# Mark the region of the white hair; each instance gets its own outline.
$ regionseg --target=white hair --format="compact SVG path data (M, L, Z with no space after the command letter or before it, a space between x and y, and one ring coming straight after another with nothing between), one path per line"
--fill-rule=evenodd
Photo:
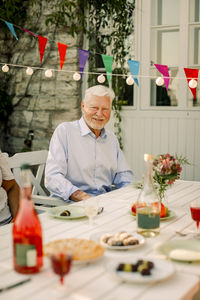
M91 87L87 89L86 88L85 95L83 101L85 104L91 97L92 96L106 96L110 97L110 101L112 104L112 101L115 97L114 91L112 89L102 85L98 85Z

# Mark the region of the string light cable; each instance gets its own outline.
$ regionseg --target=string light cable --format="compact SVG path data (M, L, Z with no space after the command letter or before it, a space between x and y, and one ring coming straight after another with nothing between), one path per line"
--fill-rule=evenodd
M47 68L36 66L30 66L18 64L14 64L10 63L0 62L0 65L4 65L2 67L2 71L4 72L8 72L10 67L26 68L26 74L28 75L32 75L35 69L36 70L40 70L44 71L46 75L44 76L49 77L53 76L52 75L52 72L73 73L73 78L74 80L78 80L81 78L80 71L74 70L62 70L51 68ZM133 75L129 74L120 74L101 72L100 74L99 72L83 71L82 74L95 75L102 79L102 84L105 80L103 82L104 77L108 74L113 76L126 78L127 81L133 79L134 82L134 80ZM141 78L149 78L156 79L158 85L162 85L164 82L164 78L169 79L169 77L162 76L162 77L155 76L151 75L152 76L146 75L138 75L134 77ZM177 79L175 80L182 79L186 79L185 77L176 77L170 76L170 79ZM188 76L188 79L191 79L192 83L189 85L197 84L197 81L193 79L195 78L190 78ZM52 76L47 76L50 75Z
M29 77L33 74L34 70L43 70L45 73L45 77L50 78L53 76L53 72L73 73L73 79L78 82L81 78L81 74L86 74L97 75L97 81L100 83L104 83L106 79L105 76L108 75L121 77L126 78L126 81L127 85L132 85L135 83L134 78L151 78L155 79L156 85L161 86L165 83L164 79L184 79L185 81L185 77L173 77L158 76L140 75L138 74L134 76L133 74L119 74L99 72L94 72L82 71L80 75L80 71L72 71L68 70L68 71L65 70L51 69L39 67L32 67L23 65L19 65L7 63L2 63L0 62L1 65L3 65L2 70L4 72L8 72L9 70L9 66L22 68L26 68L26 73ZM189 82L188 84L190 88L196 88L197 86L197 78L191 77L192 78L188 77L186 78L190 81ZM33 37L38 38L38 34L32 32L23 28L22 28L18 25L11 23L13 26L19 28L19 29L32 35ZM99 53L98 52L90 51L90 54L95 55L101 55L99 56L103 55ZM7 21L0 17L0 18L3 22ZM53 42L55 40L52 40L48 38L49 41ZM150 64L148 63L140 62L142 64ZM152 61L150 65L151 67L152 65Z

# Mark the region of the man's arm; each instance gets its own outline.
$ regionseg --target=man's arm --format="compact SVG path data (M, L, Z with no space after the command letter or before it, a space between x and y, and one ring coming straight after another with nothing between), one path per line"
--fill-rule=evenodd
M74 201L76 202L80 201L85 200L91 197L90 195L80 190L78 190L73 193L71 195L69 199Z
M13 218L15 217L18 210L19 204L19 187L15 180L13 179L11 180L3 180L2 185L2 187L6 190L8 197L8 203L11 213L11 214Z
M71 200L75 201L79 201L83 199L83 197L88 196L87 194L79 190L79 188L71 183L66 177L67 172L68 168L68 142L67 137L66 128L62 123L56 129L51 139L48 156L46 164L45 173L45 184L46 188L50 191L52 195L64 199L64 201Z

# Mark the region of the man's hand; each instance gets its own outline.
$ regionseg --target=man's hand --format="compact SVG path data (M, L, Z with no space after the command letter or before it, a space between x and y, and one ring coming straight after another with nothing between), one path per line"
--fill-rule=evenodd
M80 190L78 190L73 193L71 195L69 199L77 202L80 201L85 200L91 197L90 195Z

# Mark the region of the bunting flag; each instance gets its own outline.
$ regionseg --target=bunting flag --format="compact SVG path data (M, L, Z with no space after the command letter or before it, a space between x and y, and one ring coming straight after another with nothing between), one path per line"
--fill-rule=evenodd
M164 78L165 85L168 92L168 89L170 78L168 70L168 66L167 65L155 64L154 64L155 66L158 70L164 77L163 80Z
M60 60L60 65L61 71L65 60L65 59L67 48L67 44L63 44L58 42L58 44L57 42L59 52Z
M184 68L185 74L187 79L188 85L192 93L195 100L196 100L196 93L197 87L194 86L197 84L198 79L199 69ZM140 62L135 60L128 59L127 62L130 68L131 76L139 87L138 75L140 77L147 77L151 78L151 76L145 76L139 75ZM26 32L35 37L38 37L39 45L40 59L41 64L42 62L44 53L48 39L45 37L41 36L26 29L18 27L22 30ZM113 56L106 55L100 54L102 58L106 71L107 79L110 86L110 79L111 81L112 72ZM88 50L79 49L79 65L81 76L82 77L83 72L90 53ZM166 88L168 92L170 77L167 65L158 64L154 64L158 71L163 75ZM57 42L60 59L60 67L62 71L64 63L67 49L68 45ZM16 34L13 26L18 26L12 24L9 22L1 19L7 26L15 38L18 40L18 38ZM3 72L7 72L9 69L5 62L2 68ZM13 64L7 64L11 66ZM90 72L85 73L90 74ZM73 80L78 80L77 78ZM129 82L128 84L133 84ZM124 76L123 74L120 76ZM23 66L26 67L28 66Z
M138 61L133 60L129 59L128 58L128 62L127 60L129 66L132 77L133 77L135 82L136 82L137 86L139 86L138 78L137 78L139 71L140 62Z
M34 33L33 33L30 31L26 29L22 28L21 27L22 30L32 35L33 36L38 37L38 35Z
M111 74L112 76L112 70L113 56L110 56L102 54L101 57L102 55L103 62L106 70L108 83L110 84Z
M41 64L42 62L42 61L46 45L48 39L42 36L38 35L39 45L40 59Z
M10 23L6 21L4 21L12 33L16 39L17 41L18 39L18 38L16 34L14 29L13 24Z
M79 49L79 65L81 73L81 77L82 79L82 74L85 67L85 65L87 61L89 55L89 51L81 49Z
M193 79L196 81L197 81L199 69L196 69L184 68L185 74L187 78L188 84L189 87L192 93L195 100L196 100L196 91L197 87L193 88L192 89L189 85L190 80Z

